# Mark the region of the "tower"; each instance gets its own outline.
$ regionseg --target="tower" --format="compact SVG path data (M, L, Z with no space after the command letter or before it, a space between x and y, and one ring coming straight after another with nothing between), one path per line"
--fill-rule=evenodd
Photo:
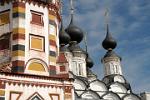
M120 62L121 60L121 58L112 50L117 46L117 42L114 40L109 31L109 27L107 23L107 31L106 38L104 40L102 44L103 46L107 51L107 52L103 58L102 59L102 63L104 64L104 68L105 70L104 69L105 76L116 74L122 75L122 71Z
M74 20L74 13L73 0L70 0L71 10L71 19L70 23L66 29L65 28L66 33L70 36L70 40L68 48L70 52L70 55L67 56L70 58L69 63L69 67L70 71L72 71L74 75L86 77L87 76L86 67L86 52L83 50L82 49L79 45L80 41L81 42L83 38L83 32L79 27L75 25Z
M0 77L0 100L74 100L73 91L73 85L72 84L73 80L68 77L68 73L66 71L65 75L58 70L61 66L57 65L57 61L59 54L59 27L61 20L60 12L61 10L61 5L60 0L1 0L0 3L0 59L2 59L0 62L0 72L1 70Z
M12 69L11 71L15 73L21 73L36 74L48 76L51 74L56 74L56 68L53 66L56 66L56 61L58 54L59 49L58 32L58 28L60 20L61 20L60 15L60 1L57 1L53 0L52 2L48 1L10 1L6 3L5 0L1 2L1 28L0 26L1 31L1 35L7 35L8 38L9 36L9 41L3 49L9 48L7 49L10 51L9 56L11 58L9 61L12 65ZM38 66L38 68L33 67L34 65Z
M135 100L140 100L139 96L138 96L132 92L131 86L130 85L123 75L122 73L121 62L121 57L117 55L114 51L115 47L116 49L117 43L115 39L114 39L109 31L109 27L108 22L106 28L107 28L106 35L106 36L102 43L103 48L107 50L107 51L103 58L102 57L102 62L104 66L104 78L101 80L107 85L105 86L109 86L109 91L113 91L112 92L117 94L119 98L122 98L124 100L130 100L128 99ZM112 96L106 95L104 95L103 98L106 99L110 98L114 98L114 100L117 100Z

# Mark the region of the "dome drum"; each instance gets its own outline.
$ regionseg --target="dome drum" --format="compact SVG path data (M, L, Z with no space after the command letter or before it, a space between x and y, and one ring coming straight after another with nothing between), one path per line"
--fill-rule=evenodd
M86 56L86 52L78 45L76 41L71 41L69 46L68 48L73 54L73 56L77 57L75 56L80 57L83 55Z

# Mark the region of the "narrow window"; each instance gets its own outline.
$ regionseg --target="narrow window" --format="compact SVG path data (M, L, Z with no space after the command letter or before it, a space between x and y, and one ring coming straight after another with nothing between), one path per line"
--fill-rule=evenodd
M117 70L119 70L117 65L115 65L116 72L118 75L119 71Z
M9 12L11 11L7 10L5 11L0 12L0 25L8 24L10 21Z
M44 37L30 34L30 48L31 50L44 51L44 46L45 48L44 44L45 45L44 41Z
M10 61L10 34L8 33L9 34L5 34L1 36L0 37L0 63Z
M0 46L0 50L9 49L10 47L10 34L5 34L1 36L0 39L0 44L1 42Z
M72 66L72 72L75 74L77 74L77 69L78 71L77 66L77 64L74 60L72 63L73 68Z
M60 72L65 72L66 70L65 66L60 66Z
M43 26L44 25L43 18L43 13L35 12L36 11L31 11L32 19L31 20L31 24L34 24Z
M82 75L83 70L82 67L82 63L77 64L79 65L79 67L78 65L79 73L77 74Z

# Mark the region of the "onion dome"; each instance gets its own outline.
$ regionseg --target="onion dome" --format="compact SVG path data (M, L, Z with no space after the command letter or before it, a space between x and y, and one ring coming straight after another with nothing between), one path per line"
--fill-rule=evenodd
M70 37L65 31L63 25L63 23L61 23L61 27L59 33L59 40L60 44L61 44L65 45L69 43L70 39Z
M83 33L81 29L74 24L73 17L73 13L71 16L71 21L69 25L66 29L65 31L70 35L71 39L71 41L77 41L77 43L80 43L82 41L83 37Z
M87 53L86 63L87 67L92 68L94 64L92 60L88 55Z
M109 32L109 29L107 24L107 33L106 37L102 43L103 48L107 50L111 50L116 48L115 47L117 46L117 43L113 38Z

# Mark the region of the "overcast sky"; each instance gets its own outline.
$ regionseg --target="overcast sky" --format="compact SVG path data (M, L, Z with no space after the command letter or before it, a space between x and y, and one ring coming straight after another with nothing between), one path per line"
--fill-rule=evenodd
M74 0L75 2L75 22L83 31L87 32L88 44L88 51L95 64L92 70L97 74L100 79L102 79L104 75L103 70L103 66L100 61L106 52L102 47L101 44L105 37L106 32L105 25L105 19L104 14L107 8L108 10L109 8L109 21L110 31L115 39L117 40L118 45L116 49L115 50L116 53L122 57L122 67L123 73L125 77L131 85L131 86L133 90L134 91L138 93L146 91L150 91L150 0ZM64 26L68 25L70 21L69 8L69 0L63 0L63 17L65 25ZM81 45L83 44L82 42Z

